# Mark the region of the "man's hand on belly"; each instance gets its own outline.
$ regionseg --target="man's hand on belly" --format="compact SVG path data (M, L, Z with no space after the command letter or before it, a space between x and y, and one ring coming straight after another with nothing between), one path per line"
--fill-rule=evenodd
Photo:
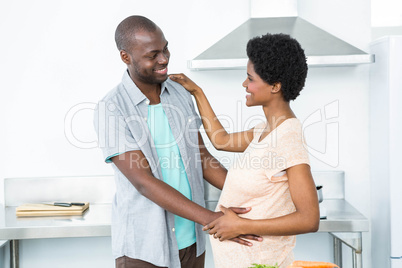
M246 240L262 241L262 237L255 235L242 233L241 228L244 219L240 218L237 214L244 214L249 212L252 208L228 208L221 206L221 212L216 212L223 215L206 225L203 229L205 231L209 230L209 234L210 234L217 238L221 241L228 240L247 246L252 246L253 244Z

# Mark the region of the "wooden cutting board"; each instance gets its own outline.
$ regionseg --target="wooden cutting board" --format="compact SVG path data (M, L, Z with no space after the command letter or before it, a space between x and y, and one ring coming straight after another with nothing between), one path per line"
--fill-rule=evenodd
M84 206L77 206L75 205L68 207L57 206L44 204L25 204L20 206L16 208L16 214L18 217L29 216L55 216L82 215L89 207L89 203L87 201Z

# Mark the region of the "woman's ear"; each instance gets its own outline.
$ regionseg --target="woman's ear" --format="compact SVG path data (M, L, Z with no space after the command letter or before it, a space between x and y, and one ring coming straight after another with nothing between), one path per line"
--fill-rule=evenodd
M131 58L129 54L125 51L124 50L120 50L120 56L123 62L127 64L130 64L131 60Z
M281 83L279 82L275 83L274 83L272 87L271 92L275 94L276 93L280 92L281 88Z

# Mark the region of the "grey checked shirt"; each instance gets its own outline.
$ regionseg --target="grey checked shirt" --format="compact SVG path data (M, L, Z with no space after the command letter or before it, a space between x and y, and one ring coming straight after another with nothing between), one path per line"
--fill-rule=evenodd
M112 164L115 172L116 192L112 206L112 246L114 258L125 256L146 261L155 265L175 268L180 266L179 254L174 229L174 215L154 203L139 193L136 189L114 164ZM123 76L122 82L100 101L95 112L94 123L98 136L99 146L102 150L106 161L112 156L134 150L141 150L148 162L155 177L162 180L162 174L156 150L147 123L149 101L145 96L136 86L126 70ZM182 86L168 79L161 86L161 103L167 117L180 152L192 191L192 201L205 207L202 169L198 142L198 130L201 124L201 120L195 111L191 96ZM202 226L196 223L197 257L205 251L205 235L202 230ZM136 164L142 165L137 160Z

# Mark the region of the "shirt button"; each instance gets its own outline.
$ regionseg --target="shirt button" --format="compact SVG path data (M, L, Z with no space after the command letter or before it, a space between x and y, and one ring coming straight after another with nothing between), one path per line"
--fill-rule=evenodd
M188 119L188 122L191 122L192 120L193 119Z
M151 102L148 100L146 100L146 104L149 104Z
M147 117L144 117L144 120L147 121Z
M175 232L175 228L172 228L172 232Z

